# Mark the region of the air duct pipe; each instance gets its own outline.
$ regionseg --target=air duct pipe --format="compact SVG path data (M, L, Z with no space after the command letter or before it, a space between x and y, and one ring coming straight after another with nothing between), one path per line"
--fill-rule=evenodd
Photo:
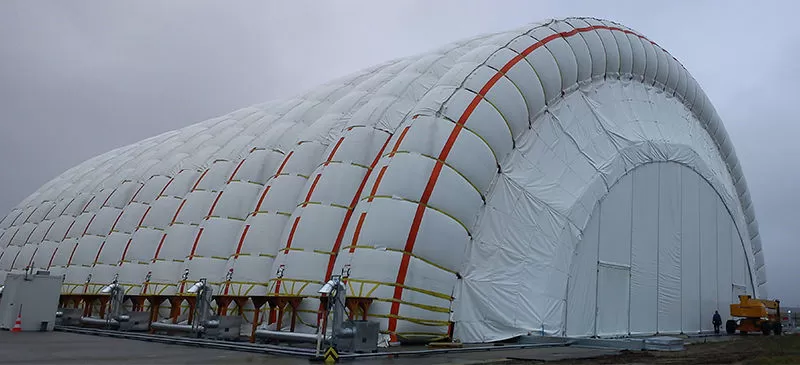
M256 337L272 340L290 342L305 342L312 343L317 342L319 335L312 333L307 333L289 332L270 330L260 329L256 331ZM327 335L323 338L326 342L331 340L331 335Z
M150 324L152 329L157 330L173 332L187 332L191 333L196 332L203 332L205 328L201 325L183 324L178 324L158 322L154 322Z
M80 317L80 323L91 326L100 326L109 329L118 329L121 322L127 322L131 317L123 313L124 290L118 283L116 275L113 282L101 289L100 293L110 295L110 309L105 319L90 317Z
M152 329L173 332L186 332L198 334L198 336L205 332L207 328L218 327L218 323L211 319L211 302L213 293L211 288L207 286L207 278L201 278L186 291L197 296L196 306L194 309L194 321L190 324L178 324L159 322L154 322L150 324Z

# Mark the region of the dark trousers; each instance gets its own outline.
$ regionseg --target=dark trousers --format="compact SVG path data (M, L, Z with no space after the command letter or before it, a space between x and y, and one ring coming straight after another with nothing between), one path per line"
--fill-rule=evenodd
M714 331L717 335L720 331L720 324L716 324L715 322L714 327Z

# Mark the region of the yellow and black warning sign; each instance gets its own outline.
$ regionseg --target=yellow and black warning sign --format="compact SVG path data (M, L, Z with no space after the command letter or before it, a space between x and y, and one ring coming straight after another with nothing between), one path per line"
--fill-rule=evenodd
M334 347L330 347L325 351L324 358L324 362L327 364L332 364L337 363L339 359L339 355L335 349Z

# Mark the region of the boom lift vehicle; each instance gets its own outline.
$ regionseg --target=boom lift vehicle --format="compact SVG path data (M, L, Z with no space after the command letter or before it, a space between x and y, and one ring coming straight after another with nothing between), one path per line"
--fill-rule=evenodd
M730 304L730 315L739 319L731 319L726 322L726 333L733 334L738 330L740 334L744 335L750 332L760 332L765 335L769 335L771 332L778 336L782 333L782 329L780 307L780 300L775 300L757 299L753 298L749 295L739 295L739 303Z

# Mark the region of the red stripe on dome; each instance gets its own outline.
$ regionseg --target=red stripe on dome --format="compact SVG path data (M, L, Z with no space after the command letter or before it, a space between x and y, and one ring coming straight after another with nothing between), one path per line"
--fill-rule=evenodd
M69 232L73 226L75 222L75 221L74 217L73 220L68 228L65 232L64 236L62 237L62 241L65 240ZM13 240L13 237L12 238Z
M292 227L289 235L287 240L287 244L284 250L284 254L288 254L290 250L292 241L301 217L299 215L295 220Z
M352 199L348 210L342 223L336 240L333 247L326 272L325 281L329 280L333 270L338 252L341 246L348 225L359 198L367 182L369 177L380 159L392 136L387 136L386 140L379 151L374 158L368 170L365 174L359 186Z
M130 245L132 241L132 238L129 238L129 240L127 242L122 255L120 259L120 266L121 266L123 261L124 261L128 251Z
M57 245L53 252L49 261L47 268L48 270L52 265L52 261L53 263L54 258L58 251L58 247ZM2 256L2 254L0 254L0 259Z
M30 239L30 238L35 231L35 227L28 235L25 240L25 244L29 243ZM37 226L38 228L38 223Z
M142 189L143 188L145 184L141 184L140 186L131 198L128 203L129 204L133 202L136 197Z
M289 235L287 240L287 244L284 250L285 255L289 253L291 246L292 241L301 217L299 215L295 220L292 227ZM282 282L281 278L277 278L276 283L274 294L279 294L280 292L281 281Z
M344 137L341 137L338 141L329 155L325 163L323 164L326 166L331 162L335 154L342 143L344 139Z
M246 159L247 158L243 159L242 159L233 172L229 178L228 183L230 183L234 178L237 173L245 161Z
M86 235L86 234L91 224L95 218L96 216L96 214L93 214L84 230L81 236Z
M245 225L245 226L237 246L234 257L238 258L238 257L240 253L245 239L247 234L250 227L250 224Z
M55 220L53 220L43 236L43 241L46 241L47 239L47 237L50 231L55 224Z
M40 246L37 245L37 246L34 251L34 252L30 258L28 265L28 267L32 266L33 265L33 261L37 252L40 247Z
M185 204L187 200L185 199L184 198L176 211L170 224L171 225L175 223L178 216L180 212Z
M198 246L199 240L202 234L204 228L199 228L199 229L195 239L190 253L189 260L192 260L195 254L197 246Z
M161 250L164 242L167 235L168 234L164 233L160 241L154 254L153 261L154 262L157 260Z
M220 191L211 206L206 217L206 219L209 219L213 213L214 210L224 191Z
M354 252L357 245L361 230L366 217L366 212L362 212L359 217L359 220L356 226L352 241L351 242L351 246L349 250L350 254Z
M387 169L388 169L388 165L384 165L381 169L371 189L367 202L372 202ZM349 252L353 254L366 216L366 212L363 212L360 217L353 238ZM401 133L392 150L388 156L393 157L397 152L410 127L407 125ZM416 115L411 119L416 119Z
M124 209L121 209L119 214L117 218L115 220L112 226L109 231L108 235L110 235L112 233L119 221L124 212Z
M264 200L272 185L267 185L260 198L257 205L252 214L254 217L260 210L260 208ZM284 158L281 164L273 177L273 178L277 178L282 172L289 159L293 154L294 151L290 151L288 155Z
M411 258L410 254L414 248L423 216L444 164L465 124L484 97L504 74L528 55L537 49L558 38L565 38L579 33L593 31L599 29L614 30L636 35L635 33L618 28L605 26L591 26L582 28L576 28L567 32L556 33L546 37L530 46L509 61L491 78L485 84L476 95L457 121L438 157L415 213L408 235L396 281L389 319L388 330L393 338L396 337L397 320L404 286ZM647 39L638 35L641 39Z
M279 167L279 168L274 176L275 177L279 176L282 172L290 157L293 155L294 151L290 151L289 153L284 159Z
M399 148L402 142L406 136L408 131L410 130L410 125L404 128L394 146L389 156L392 157L395 155ZM415 117L412 119L416 119L416 115Z
M312 195L322 175L320 172L319 174L317 174L308 192L302 205L302 207L306 207L310 201Z
M76 244L74 245L66 266L72 265L71 264L74 254L76 251L78 245L76 241Z
M13 269L13 267L17 259L21 253L22 251L22 249L20 249L15 256L15 257L12 262L10 267Z
M209 171L211 169L205 169L202 173L201 175L195 183L192 188L191 191L194 191L205 176ZM166 187L165 188L166 190Z
M85 204L81 211L81 213L85 212L86 208L88 208L88 207L95 198L97 196L92 196L89 201Z
M101 204L101 208L106 206L107 203L113 195L117 190L117 188L116 188L112 190L112 191L107 197L104 201L102 205Z
M93 263L94 264L96 265L100 255L103 249L106 242L105 239L101 244L99 248L98 249L96 256Z
M268 185L263 192L254 211L253 211L252 215L255 216L258 211L259 211L262 204L265 198L271 187L271 185Z
M165 185L159 193L157 197L155 198L157 199L164 194L164 193L171 184L175 179L175 177L171 177L169 181ZM180 170L176 175L176 176L182 172L185 170Z
M148 207L140 220L137 225L136 230L137 230L142 226L143 222L148 214L152 207L153 206L148 206Z

